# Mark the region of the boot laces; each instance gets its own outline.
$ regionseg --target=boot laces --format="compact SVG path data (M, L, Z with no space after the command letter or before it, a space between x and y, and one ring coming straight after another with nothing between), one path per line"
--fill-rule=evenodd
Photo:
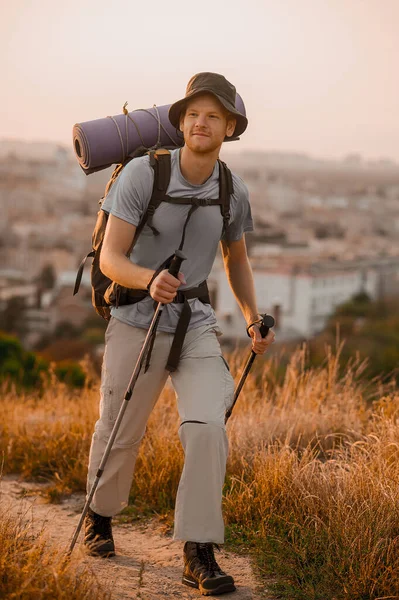
M215 558L214 553L213 546L214 544L219 551L220 549L217 544L209 543L198 543L198 553L201 560L206 566L208 571L214 573L221 570Z

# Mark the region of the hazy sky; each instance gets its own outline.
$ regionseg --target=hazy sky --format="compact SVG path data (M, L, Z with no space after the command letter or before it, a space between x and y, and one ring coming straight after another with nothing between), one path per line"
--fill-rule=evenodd
M247 148L303 152L326 157L340 157L358 151L368 158L391 157L399 161L399 0L139 0L50 0L0 0L0 68L2 74L0 100L0 138L47 139L70 144L73 123L119 114L126 99L129 110L170 103L184 95L186 83L192 74L205 70L223 73L235 86L245 102L250 125L240 141L231 145L236 150Z

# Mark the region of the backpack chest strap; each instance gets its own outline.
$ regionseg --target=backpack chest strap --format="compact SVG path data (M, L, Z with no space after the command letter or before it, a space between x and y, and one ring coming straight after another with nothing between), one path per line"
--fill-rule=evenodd
M221 199L199 198L179 198L166 195L161 198L160 197L158 205L162 202L178 205L192 205L184 225L183 236L184 237L186 226L192 214L197 208L211 206L222 205ZM148 216L147 220L147 224L155 235L159 235L159 232L153 224L153 218L156 208L154 204L150 204L147 212Z
M206 206L219 205L223 220L223 231L225 231L230 222L230 198L234 191L233 181L231 172L223 161L218 158L219 170L219 197L216 199L202 199L193 197L189 198L175 198L167 194L167 190L169 186L171 174L171 156L169 151L162 149L150 151L149 156L150 164L154 171L154 182L152 194L143 222L147 222L148 226L152 229L154 235L159 235L159 231L153 225L153 217L156 210L162 202L166 202L179 205L190 204L197 207Z
M193 197L189 198L179 197L173 197L166 195L162 201L173 204L182 205L193 205L199 207L213 206L222 204L222 202L219 198L215 199L211 198L197 198Z

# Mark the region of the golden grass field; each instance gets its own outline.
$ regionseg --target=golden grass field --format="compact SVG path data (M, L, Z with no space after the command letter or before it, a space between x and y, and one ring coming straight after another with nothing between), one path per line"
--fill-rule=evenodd
M340 350L326 349L326 363L318 369L308 369L305 345L293 353L284 377L277 376L279 357L257 359L228 425L230 452L225 490L224 508L228 546L244 548L255 556L260 576L275 580L274 591L277 598L312 600L376 600L399 598L399 390L393 385L369 382L363 377L364 365L355 360L350 364L340 364ZM0 447L4 460L3 473L20 473L24 478L50 482L47 492L49 501L58 501L63 494L84 490L89 446L98 407L98 382L93 374L84 390L72 391L54 380L41 395L32 393L26 395L4 388L0 405ZM139 456L131 497L132 507L126 518L156 513L170 518L184 457L177 436L178 420L173 391L167 387L152 414ZM12 523L2 514L0 530L0 565L2 571L12 572L11 564L23 563L23 577L29 581L32 566L38 559L46 561L46 552L39 542L29 544L21 525ZM72 566L65 572L60 568L64 581L61 591L76 589ZM67 598L102 598L97 585ZM229 358L232 372L239 375L245 355L238 353ZM0 598L12 599L7 579L0 582ZM17 598L64 598L64 595L28 595L30 582L26 594Z

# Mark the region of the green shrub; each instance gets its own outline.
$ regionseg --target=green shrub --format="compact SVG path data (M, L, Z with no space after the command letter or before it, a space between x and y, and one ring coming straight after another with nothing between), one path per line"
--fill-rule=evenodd
M57 364L54 369L54 372L58 379L60 381L74 387L82 388L85 384L86 376L81 366L77 363L68 360L64 360Z
M3 332L0 332L0 381L10 380L26 388L34 387L40 384L44 373L48 372L49 365L47 361L39 357L35 354L24 349L20 341L16 338Z
M15 337L0 331L0 383L5 382L10 382L23 389L42 388L44 381L50 379L50 364L48 360L33 352L28 351L24 349L20 341ZM84 386L86 377L84 371L79 363L68 360L64 360L55 364L54 373L59 381L63 382L72 387L82 388Z

